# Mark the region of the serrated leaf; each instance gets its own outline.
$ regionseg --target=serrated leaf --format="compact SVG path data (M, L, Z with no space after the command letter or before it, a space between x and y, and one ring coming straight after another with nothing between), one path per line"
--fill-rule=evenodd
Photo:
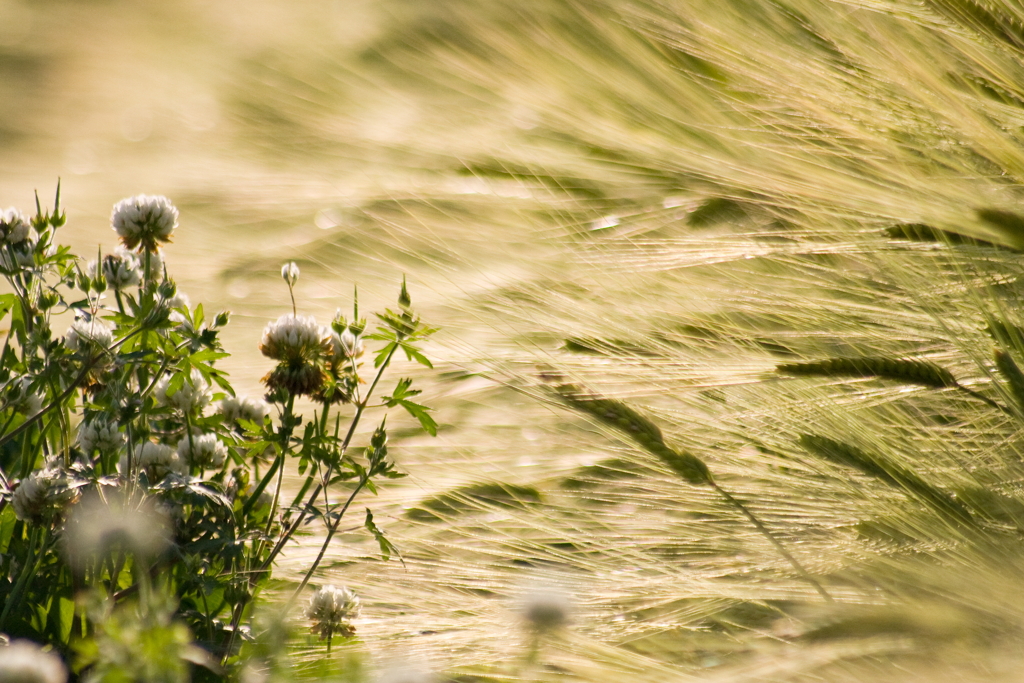
M404 561L397 547L387 539L383 532L375 525L371 511L367 507L366 512L366 517L364 523L365 528L371 533L378 542L383 560L388 561L393 553L399 558L404 567Z

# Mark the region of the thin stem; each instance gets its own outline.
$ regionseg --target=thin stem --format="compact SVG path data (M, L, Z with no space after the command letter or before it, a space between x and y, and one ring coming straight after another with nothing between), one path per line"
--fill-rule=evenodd
M834 600L821 584L815 579L767 528L746 506L715 482L711 481L710 486L715 490L731 505L741 512L790 564L805 581L812 585L827 603L834 603Z
M0 614L0 631L5 630L7 619L12 609L21 602L22 595L29 579L35 572L38 564L42 557L43 553L35 554L41 532L41 526L35 525L30 529L29 545L25 563L22 568L20 575Z

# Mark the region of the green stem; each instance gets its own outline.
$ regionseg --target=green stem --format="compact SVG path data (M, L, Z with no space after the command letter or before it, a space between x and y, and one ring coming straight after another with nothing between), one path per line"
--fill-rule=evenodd
M36 554L36 547L39 542L39 537L42 531L40 526L34 525L30 531L28 552L25 557L25 563L22 567L21 572L10 595L5 603L3 610L0 614L0 631L6 630L7 620L14 607L20 604L25 588L30 577L35 574L37 566L41 560L43 553Z
M775 548L790 564L805 581L813 586L816 591L829 603L834 603L834 600L824 588L802 565L751 511L747 507L718 484L712 480L709 485L715 490L730 504L745 516L755 527Z

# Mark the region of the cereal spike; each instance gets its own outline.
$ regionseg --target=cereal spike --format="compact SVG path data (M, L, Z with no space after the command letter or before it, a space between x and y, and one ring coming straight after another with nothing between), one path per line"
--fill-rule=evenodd
M927 361L874 356L856 358L846 358L840 357L800 363L781 364L776 366L777 371L794 375L833 377L876 377L934 388L954 388L960 386L951 372L935 364Z
M852 468L901 490L906 494L916 498L941 514L951 517L961 522L972 522L971 513L963 504L944 491L927 483L916 474L881 456L864 451L852 445L819 435L805 434L800 436L799 443L809 453L835 464Z

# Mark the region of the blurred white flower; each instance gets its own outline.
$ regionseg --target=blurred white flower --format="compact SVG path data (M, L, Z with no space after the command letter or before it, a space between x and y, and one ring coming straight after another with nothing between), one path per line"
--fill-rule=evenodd
M265 328L262 341L259 347L264 356L280 361L316 360L330 351L330 334L327 328L319 325L313 316L283 315L276 322L268 323Z
M316 590L306 611L306 616L313 622L312 627L313 634L319 634L322 639L326 639L337 633L347 637L354 635L355 629L351 622L360 614L360 602L357 596L347 588L328 585Z
M113 342L113 328L109 323L96 317L88 320L84 318L76 318L65 335L65 344L71 351L78 351L90 346L101 349L109 349Z
M566 624L569 620L571 612L571 605L565 594L552 588L545 587L528 590L523 598L521 606L521 615L531 628L539 632L545 632L555 630Z
M158 381L154 389L154 396L158 404L175 408L183 412L190 412L194 410L200 410L208 404L211 398L211 388L199 370L193 368L190 374L191 384L185 380L176 392L169 396L168 393L171 376L165 376Z
M141 194L121 201L114 206L111 217L112 228L117 232L126 248L133 249L140 247L144 250L152 252L156 250L159 243L170 241L171 234L178 224L178 211L166 197Z
M194 466L206 469L211 468L216 469L222 466L228 454L227 448L220 441L215 434L204 434L202 435L194 435L190 440L187 436L180 440L177 447L177 453L184 461Z
M96 450L105 453L119 450L125 442L125 437L119 430L116 423L109 422L101 418L94 419L80 423L77 436L78 443L83 452L89 455Z
M299 278L300 272L299 268L294 261L290 261L282 266L281 275L289 287L293 287Z
M218 402L216 411L224 416L225 423L232 424L240 420L246 420L261 424L270 413L270 406L265 401L244 396L226 398Z
M62 660L55 654L44 650L34 643L26 640L14 640L8 645L0 647L0 680L4 683L67 683L67 670Z
M103 554L113 549L129 550L148 557L156 556L171 544L171 534L167 518L149 500L129 504L120 496L107 494L107 501L96 495L87 497L74 507L65 526L64 543L70 559L75 566L83 567L94 556Z
M0 212L0 245L13 245L21 243L29 239L32 231L31 225L28 218L15 208L12 207Z
M67 474L58 468L47 468L34 472L24 479L15 490L11 502L18 519L36 524L50 522L59 517L66 507L76 497L75 489L69 488Z

